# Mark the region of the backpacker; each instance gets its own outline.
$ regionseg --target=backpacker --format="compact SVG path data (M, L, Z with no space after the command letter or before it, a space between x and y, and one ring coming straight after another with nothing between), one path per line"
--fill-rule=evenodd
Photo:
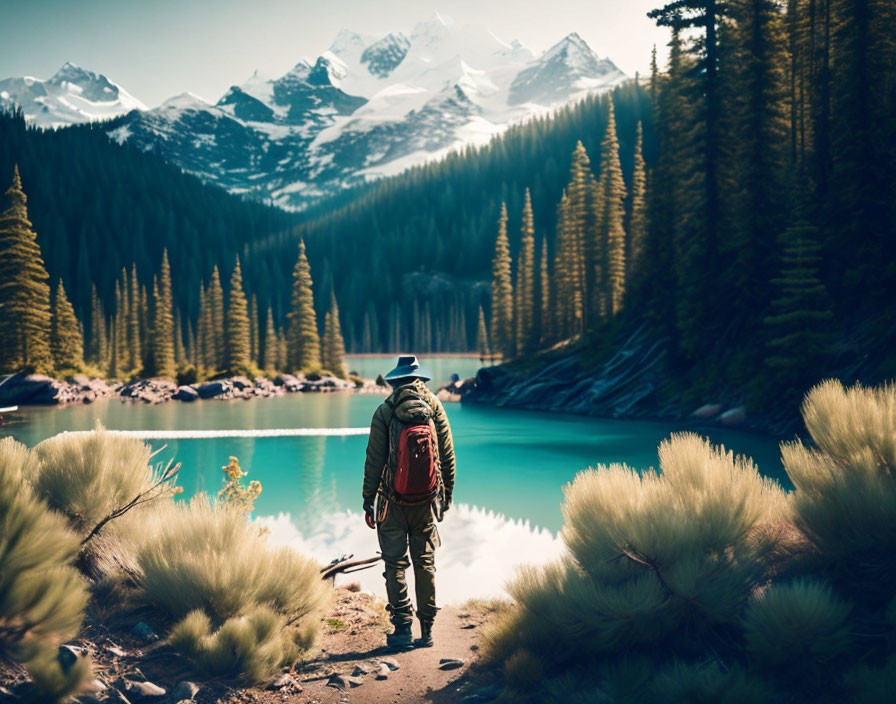
M420 505L431 501L439 494L441 481L437 435L430 405L412 387L399 390L394 403L387 401L392 411L389 427L389 456L383 481L384 489L391 499L400 505Z

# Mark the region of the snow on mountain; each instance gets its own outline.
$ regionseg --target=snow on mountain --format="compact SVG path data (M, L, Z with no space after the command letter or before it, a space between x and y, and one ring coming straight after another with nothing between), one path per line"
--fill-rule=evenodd
M28 77L0 80L0 108L20 107L29 122L46 127L55 127L84 122L109 119L133 110L146 110L146 106L122 88L101 74L97 74L67 62L51 78L44 80Z
M232 86L214 105L190 94L176 96L151 111L104 77L67 65L48 82L14 78L0 83L0 100L24 106L27 119L46 126L119 115L108 127L111 138L155 151L184 169L233 191L266 198L286 208L300 208L363 181L397 173L470 143L480 144L512 125L592 93L608 90L627 78L609 59L599 57L578 34L570 34L538 57L517 41L505 42L483 26L460 25L439 14L415 25L409 35L397 31L380 38L342 29L325 53L313 60L301 59L288 73L273 79L254 74L242 84Z

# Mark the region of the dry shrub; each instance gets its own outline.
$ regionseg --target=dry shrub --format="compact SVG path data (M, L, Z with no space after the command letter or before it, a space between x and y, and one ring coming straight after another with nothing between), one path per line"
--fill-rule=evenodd
M75 636L83 619L87 596L84 580L71 565L78 552L79 542L77 536L69 530L63 517L52 511L34 495L24 476L34 469L33 460L25 447L9 438L0 439L0 656L25 662L34 683L34 692L38 700L46 702L61 700L77 689L89 673L89 662L79 659L70 670L63 669L55 656L58 644Z
M763 557L775 549L775 531L763 531L760 527L783 521L788 513L784 494L777 485L761 477L751 461L725 452L693 434L682 434L665 441L660 447L661 473L650 471L640 474L626 466L614 465L580 473L566 491L564 538L571 558L542 569L523 569L509 588L519 608L503 619L487 637L487 650L506 660L519 645L559 662L635 647L650 647L672 636L685 625L697 630L735 622L757 581L764 573Z
M879 388L845 387L838 381L827 381L811 389L802 408L806 426L817 448L810 448L799 442L783 444L781 449L785 467L796 489L793 495L794 521L812 543L839 586L848 591L854 599L876 606L891 598L896 577L896 439L896 387L888 385Z
M849 630L850 605L834 595L829 586L817 581L800 579L788 584L776 584L758 593L747 608L744 625L748 653L760 664L777 668L800 669L805 673L818 666L838 658L853 646Z
M170 635L169 642L174 649L188 657L197 671L207 676L231 676L237 673L243 681L252 684L260 683L274 676L282 665L290 664L298 658L304 647L291 637L296 633L287 627L285 617L266 607L257 607L245 615L229 618L215 631L208 616L200 610L193 611L174 627Z
M173 644L203 671L222 665L216 674L238 676L251 681L273 661L283 662L312 647L321 619L333 592L320 578L319 565L289 548L269 548L265 535L252 525L238 508L213 504L203 495L188 503L169 504L154 512L152 524L147 526L146 540L137 552L139 589L144 599L173 619L185 619L172 631ZM260 649L256 657L245 653L231 661L218 656L228 642L236 648L248 647L251 633L259 640L253 648ZM265 635L270 624L269 613L276 617L277 636ZM280 651L276 658L267 651Z

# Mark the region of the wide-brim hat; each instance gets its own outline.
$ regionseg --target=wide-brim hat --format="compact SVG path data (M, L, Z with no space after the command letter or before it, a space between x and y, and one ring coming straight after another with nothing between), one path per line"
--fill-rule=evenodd
M387 373L384 378L387 382L399 379L408 378L418 378L427 381L431 380L431 376L420 367L416 356L406 355L408 356L399 356L396 367Z

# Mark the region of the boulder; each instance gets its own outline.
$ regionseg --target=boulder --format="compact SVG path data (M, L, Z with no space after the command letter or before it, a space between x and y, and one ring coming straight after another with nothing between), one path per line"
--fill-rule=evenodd
M246 377L239 375L241 376L235 376L229 379L234 388L241 390L252 388L253 386L252 382Z
M738 426L745 423L747 417L745 407L739 406L730 409L721 414L719 417L720 422L728 426Z
M187 385L183 385L178 387L172 397L173 399L181 401L190 402L194 401L200 398L199 392L194 387Z
M67 384L45 375L20 373L10 376L0 387L0 406L35 404L50 404L59 403L61 392L68 388Z
M200 398L205 399L218 397L231 394L233 390L233 387L229 380L218 380L202 383L197 387L197 391Z
M299 382L298 378L294 375L285 373L281 373L274 378L273 383L278 386L283 386L288 387L293 386L298 386Z
M719 404L704 404L693 412L691 416L701 419L708 420L716 417L722 412L722 406Z
M136 681L125 680L125 690L131 697L140 700L149 700L158 699L166 695L165 689L151 682L147 681L140 682Z

